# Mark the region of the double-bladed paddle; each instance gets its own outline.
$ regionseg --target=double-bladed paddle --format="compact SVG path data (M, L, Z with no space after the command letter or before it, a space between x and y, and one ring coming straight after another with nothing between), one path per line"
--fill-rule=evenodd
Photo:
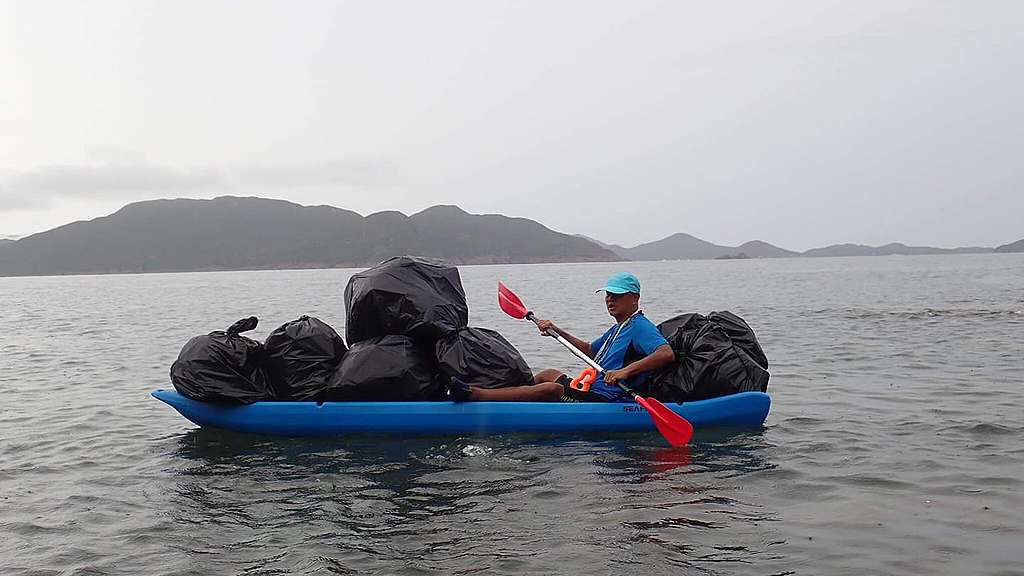
M647 410L658 430L669 443L674 446L682 446L688 443L692 436L693 430L691 423L665 406L655 398L647 398L640 396L628 388L621 382L615 382L619 387L632 397L635 402ZM511 317L518 319L528 319L539 325L539 321L516 294L499 281L498 286L498 303L502 310ZM545 331L545 334L554 338L576 356L599 373L603 373L604 369L595 361L581 351L560 335L551 331Z

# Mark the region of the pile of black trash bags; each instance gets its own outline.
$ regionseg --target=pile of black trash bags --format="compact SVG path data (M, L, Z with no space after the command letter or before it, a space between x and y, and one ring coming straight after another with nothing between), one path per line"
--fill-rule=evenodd
M169 372L177 392L194 400L246 404L262 400L293 401L388 401L443 400L470 386L489 388L532 384L532 372L520 353L498 331L468 326L468 308L458 269L433 259L404 256L393 258L351 277L345 289L346 339L319 319L304 315L273 330L262 344L241 334L257 327L257 317L243 318L225 330L195 337L186 344ZM668 403L711 398L746 391L766 391L769 377L767 359L747 322L729 312L712 312L707 315L683 314L657 325L676 353L677 363L653 376L640 392Z
M450 388L519 386L532 383L532 372L519 352L496 331L468 326L468 308L458 269L436 260L408 256L393 258L350 278L344 293L347 322L345 339L320 319L304 316L278 327L261 343L241 334L257 327L257 317L241 319L226 330L191 338L169 370L174 388L184 396L200 401L246 404L262 400L291 401L401 401L446 399Z
M677 361L674 365L653 375L648 383L646 393L664 402L680 402L712 398L747 391L766 392L769 378L768 361L753 331L743 319L728 311L710 313L706 316L694 313L677 316L659 324L658 329L665 336L676 355Z

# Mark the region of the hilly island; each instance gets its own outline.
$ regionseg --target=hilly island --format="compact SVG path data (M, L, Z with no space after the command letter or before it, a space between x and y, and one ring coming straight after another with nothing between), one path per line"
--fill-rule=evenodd
M285 201L260 198L224 196L209 200L191 199L155 200L129 204L109 216L76 222L16 240L0 240L0 276L346 267L369 266L398 253L442 258L456 264L472 264L781 257L992 252L992 248L941 249L890 244L885 246L837 245L798 253L756 240L734 247L717 245L683 233L631 248L605 244L587 237L556 232L530 219L491 214L470 214L457 207L440 205L409 216L393 210L366 215L330 206L305 206ZM997 248L997 251L1020 251L1023 241Z

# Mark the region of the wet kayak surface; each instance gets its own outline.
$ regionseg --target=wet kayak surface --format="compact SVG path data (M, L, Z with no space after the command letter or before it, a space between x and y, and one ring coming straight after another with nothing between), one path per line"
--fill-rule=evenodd
M191 400L172 390L157 389L151 395L178 411L181 415L199 426L248 433L291 437L342 436L359 433L384 434L401 437L434 434L478 436L519 432L556 433L569 436L578 432L614 434L618 432L643 431L655 432L656 428L648 411L635 402L595 403L524 402L259 402L247 405L226 406ZM759 392L746 392L712 399L663 405L686 420L693 426L761 428L770 408L770 395Z
M341 293L350 270L278 271L0 279L0 387L6 399L0 410L0 574L454 574L475 572L569 574L1012 574L1024 567L1024 450L1024 255L990 255L461 267L473 325L497 329L522 351L533 369L580 370L573 358L527 323L511 320L498 309L494 293L499 278L530 302L535 311L580 336L596 336L611 323L595 290L612 272L628 268L644 282L643 310L655 322L683 312L731 309L752 324L771 362L771 412L763 429L699 431L691 447L670 450L656 433L508 434L398 438L371 434L342 438L280 438L197 428L149 394L168 385L167 370L186 340L252 314L261 318L256 339L302 314L315 315L340 330L345 326Z

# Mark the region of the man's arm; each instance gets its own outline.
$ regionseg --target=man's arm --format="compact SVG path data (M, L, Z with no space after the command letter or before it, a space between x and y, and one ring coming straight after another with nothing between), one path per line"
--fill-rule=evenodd
M651 354L628 365L618 370L609 370L604 373L604 381L609 384L613 384L619 380L624 380L640 373L659 369L667 366L676 361L675 353L668 344L663 344L656 349Z
M570 333L562 329L549 320L538 320L538 327L542 333L548 331L556 333L564 338L589 357L593 358L593 352L590 342L581 340Z

